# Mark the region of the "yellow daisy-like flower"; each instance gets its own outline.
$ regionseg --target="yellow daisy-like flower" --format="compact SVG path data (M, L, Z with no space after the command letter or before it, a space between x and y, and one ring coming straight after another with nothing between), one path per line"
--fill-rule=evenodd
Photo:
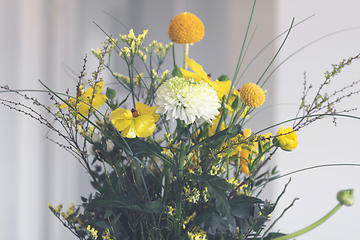
M112 120L111 121L117 130L121 131L121 136L128 138L143 137L147 137L152 135L156 127L155 123L159 120L159 115L155 112L158 107L151 107L144 104L140 102L137 102L135 108L130 111L130 110L119 108L113 111L111 115Z
M240 94L241 98L245 104L245 105L249 107L256 108L260 106L264 103L265 99L265 93L261 88L261 87L256 84L252 83L248 83L244 85L243 85L241 89L240 90Z
M171 22L168 29L168 34L170 38L173 42L183 44L194 43L199 41L203 38L205 29L203 24L201 20L196 16L191 13L185 12L176 16Z
M103 89L104 83L101 79L101 81L97 83L93 86L88 89L84 92L83 90L78 92L76 98L72 98L67 101L67 103L65 103L61 104L60 108L63 108L74 109L84 116L87 117L94 109L98 110L102 104L103 105L106 101L107 97L101 93ZM89 109L92 108L91 110Z
M218 94L219 99L221 100L224 95L229 93L231 85L231 81L230 80L226 81L218 81L220 80L212 81L211 79L203 69L203 67L192 59L187 59L187 63L188 65L194 72L189 71L182 68L180 68L182 75L182 77L188 80L189 79L194 79L195 82L206 82L216 90Z

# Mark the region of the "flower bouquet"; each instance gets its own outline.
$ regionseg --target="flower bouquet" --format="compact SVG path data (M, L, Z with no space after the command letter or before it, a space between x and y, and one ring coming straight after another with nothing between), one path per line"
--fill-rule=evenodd
M327 116L351 116L346 114L349 110L336 110L334 106L344 98L350 97L360 91L345 93L348 88L355 87L358 82L345 86L332 94L324 93L324 86L345 67L360 56L354 56L335 65L325 73L325 79L317 91L314 99L308 102L307 95L313 86L305 84L298 115L292 119L255 131L247 128L249 117L261 107L267 97L263 81L245 83L237 90L238 76L243 56L242 49L233 80L223 75L214 80L196 60L188 57L189 47L203 38L205 29L201 20L191 13L184 12L173 18L167 31L172 42L164 45L153 40L147 47L144 43L148 31L136 36L133 30L117 39L108 36L100 49L92 50L93 55L98 59L98 66L87 79L86 75L86 57L73 95L57 92L44 85L55 105L56 111L19 91L2 86L4 90L16 93L47 111L62 128L57 127L27 104L1 99L2 104L30 116L59 135L63 142L52 140L73 155L90 175L95 192L89 196L82 196L80 204L73 205L65 212L61 204L55 207L49 204L49 209L78 239L277 239L290 239L305 233L318 226L333 214L343 205L351 206L354 202L352 189L339 191L337 197L339 204L324 217L308 227L291 234L287 234L271 229L275 224L293 204L296 200L269 224L271 215L285 191L287 184L275 201L260 198L260 194L270 181L274 181L279 177L277 168L264 169L277 151L291 151L298 146L297 132L302 128ZM111 88L103 89L108 80L101 77L102 71L109 71L124 91L118 92ZM110 61L114 57L123 59L127 66L127 74L120 74L111 66ZM174 47L184 47L184 62L178 65ZM161 69L165 60L173 62L173 69L167 70ZM138 65L142 65L145 70L142 74ZM275 133L266 132L276 127ZM287 126L292 121L292 127Z

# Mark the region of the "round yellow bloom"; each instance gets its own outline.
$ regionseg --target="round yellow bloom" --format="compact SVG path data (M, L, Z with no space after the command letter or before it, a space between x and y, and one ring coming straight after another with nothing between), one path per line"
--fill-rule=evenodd
M204 26L201 20L193 14L191 13L185 12L176 16L171 22L168 29L168 34L170 38L173 42L183 44L194 43L199 41L203 38L204 34Z
M281 129L277 132L276 136L273 140L273 144L278 147L279 147L283 150L288 151L290 151L296 148L298 144L298 138L296 132L290 127L289 127L284 130L282 126Z
M248 84L243 85L241 89L240 90L240 96L246 106L254 108L256 108L260 106L264 103L265 99L265 94L261 87L256 84L252 83L246 83Z

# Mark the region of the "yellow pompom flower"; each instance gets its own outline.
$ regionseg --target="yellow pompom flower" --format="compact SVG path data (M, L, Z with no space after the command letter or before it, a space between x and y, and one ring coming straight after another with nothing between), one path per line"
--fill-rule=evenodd
M246 106L254 108L256 108L260 106L264 103L265 99L265 93L261 88L261 87L256 84L252 83L248 83L244 85L243 85L241 89L240 90L240 96Z
M278 147L279 147L283 150L288 151L290 151L296 148L298 144L298 140L296 132L290 127L289 127L284 130L282 126L281 129L277 132L276 136L273 140L273 144Z
M173 42L183 44L194 43L199 41L203 38L205 29L203 24L201 20L196 16L191 13L185 12L176 16L171 22L168 29L168 34L170 38Z
M135 108L135 109L130 110L119 108L113 111L111 115L112 120L111 121L117 130L120 131L122 136L127 138L144 137L148 137L152 135L156 127L155 123L159 120L159 115L155 112L158 107L151 107L144 104L140 102L137 102Z

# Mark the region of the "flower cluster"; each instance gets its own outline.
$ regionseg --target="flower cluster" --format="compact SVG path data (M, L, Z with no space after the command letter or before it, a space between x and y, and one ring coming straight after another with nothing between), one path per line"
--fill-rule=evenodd
M107 240L118 239L189 239L197 240L214 239L287 239L298 234L268 233L272 226L266 225L282 194L277 199L275 203L259 198L260 194L265 185L279 177L276 167L265 170L278 148L288 152L296 149L299 143L297 133L299 129L327 115L337 113L333 105L338 101L329 99L355 84L345 87L331 95L320 95L323 86L345 66L360 55L334 67L333 72L327 72L325 81L311 104L305 104L306 90L299 109L304 109L304 115L296 118L292 127L281 127L274 136L272 132L279 124L255 131L248 128L248 123L265 101L267 91L257 84L250 82L243 84L240 90L225 74L214 80L195 59L188 59L189 44L200 41L204 35L204 24L193 14L186 12L178 15L170 23L168 32L171 43L164 45L155 40L144 46L147 30L136 37L133 30L124 35L120 35L120 40L107 38L101 49L91 50L99 65L86 82L86 58L76 86L76 95L72 97L66 92L67 99L49 89L51 100L55 101L56 113L35 99L19 94L36 105L44 108L61 126L61 130L24 104L1 100L4 105L30 116L49 128L64 140L65 144L55 141L61 147L70 152L82 165L89 174L95 193L87 197L81 197L82 204L70 206L67 212L62 212L62 204L55 207L48 205L51 212L80 240L99 239ZM164 69L163 64L169 53L175 54L173 42L185 45L184 68L176 64L176 56L172 56L173 70ZM339 205L351 206L354 202L352 189L338 192ZM111 56L124 60L128 67L128 73L117 73L117 67L110 64ZM104 84L119 83L120 91L108 87L103 95ZM109 69L114 82L110 78L102 79L101 74L104 69ZM144 70L140 71L135 63L140 61ZM325 103L329 104L324 113L317 113L325 108ZM17 107L30 109L30 113ZM6 86L4 90L14 92ZM349 97L356 92L339 98ZM114 50L119 54L111 55Z

